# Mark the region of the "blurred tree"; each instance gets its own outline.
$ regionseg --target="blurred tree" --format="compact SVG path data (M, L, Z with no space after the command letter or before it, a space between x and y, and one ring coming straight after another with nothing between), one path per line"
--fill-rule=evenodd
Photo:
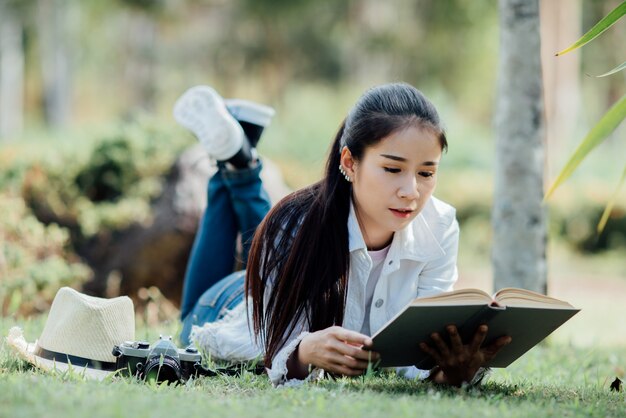
M158 29L157 20L163 10L164 0L119 0L123 5L127 6L126 44L127 48L125 75L127 86L132 93L134 105L146 111L154 111L156 104L156 89L157 39Z
M543 75L546 116L547 139L546 158L547 162L554 161L564 154L579 127L573 121L578 119L576 115L580 115L582 96L580 77L581 73L580 69L581 63L580 54L571 54L561 59L557 59L553 54L565 44L581 35L582 5L580 0L552 0L540 2L540 8ZM546 177L552 177L557 168L550 166L546 166Z
M24 76L25 59L22 39L23 27L21 16L21 7L19 1L0 0L0 140L20 134L23 127Z
M61 0L38 0L37 22L41 69L43 84L43 107L45 120L48 125L54 128L60 128L66 126L71 119L72 77L71 54L72 48L70 44L71 40L70 27L68 17L73 7L79 7L73 1Z
M287 86L293 81L326 81L335 83L342 79L341 56L341 47L343 40L333 36L346 15L346 2L299 0L295 1L251 0L242 0L230 5L226 11L229 23L223 24L221 33L211 33L214 37L211 57L220 78L230 84L241 83L242 70L251 77L260 77L269 97L279 98L284 95Z
M71 97L76 93L75 120L100 118L116 113L126 113L135 106L149 110L163 109L161 98L168 99L190 83L209 82L226 94L240 92L244 83L262 87L266 99L279 101L292 83L352 84L360 87L386 81L402 79L426 89L432 87L450 92L455 102L484 120L489 112L491 99L475 101L476 94L484 95L485 83L491 83L495 42L484 42L491 38L496 15L494 5L487 2L416 0L399 0L395 2L311 0L281 1L263 0L130 0L82 2L78 0L3 0L12 4L34 4L39 7L29 14L21 13L21 19L30 19L38 31L27 34L27 107L38 112L40 103L46 104L43 116L53 124L67 119ZM38 80L40 72L32 69L38 64L43 72L43 81ZM116 86L116 94L109 94L111 86Z
M160 11L164 4L164 0L119 0L124 4L134 7L143 11L150 12L155 12Z
M392 2L369 0L354 0L345 2L301 0L292 2L265 0L241 0L225 3L215 1L206 3L212 6L198 7L195 19L204 20L202 45L188 62L193 66L203 54L208 59L202 63L229 90L232 85L241 84L242 76L260 79L269 96L279 99L289 84L295 82L366 85L392 80L405 80L426 89L432 87L450 92L456 103L471 103L466 106L473 116L487 118L491 111L490 98L478 101L477 96L485 97L485 86L492 83L496 49L491 28L495 27L497 8L489 2L468 2L464 0L449 0L445 2L430 0L400 0Z
M543 293L547 293L546 244L546 215L542 203L543 197L544 137L542 77L540 53L539 8L538 0L499 0L500 24L500 51L497 100L495 115L496 145L494 199L492 218L494 233L492 257L494 272L494 284L497 289L514 286Z

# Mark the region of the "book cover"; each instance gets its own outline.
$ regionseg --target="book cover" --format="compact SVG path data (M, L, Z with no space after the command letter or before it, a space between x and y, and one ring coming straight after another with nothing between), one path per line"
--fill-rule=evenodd
M418 347L421 342L432 344L430 336L433 332L438 332L445 340L447 336L446 325L455 324L464 342L468 342L480 324L487 324L489 329L483 345L488 345L498 337L507 335L512 337L511 343L503 348L487 366L492 367L506 367L545 338L580 310L564 302L554 299L555 303L550 303L549 298L540 294L541 303L532 297L533 292L523 291L528 300L525 307L523 298L512 299L509 306L499 305L488 297L481 302L474 300L465 304L457 300L451 300L450 304L446 304L445 295L433 298L437 302L428 304L430 298L416 299L378 331L372 338L374 343L372 350L381 353L380 367L415 366L421 369L429 369L435 366L435 361ZM519 293L521 289L513 289Z

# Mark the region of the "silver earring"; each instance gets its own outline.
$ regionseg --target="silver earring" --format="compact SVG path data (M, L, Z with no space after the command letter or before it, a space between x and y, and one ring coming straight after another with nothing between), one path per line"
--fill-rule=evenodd
M352 182L351 178L348 175L345 171L342 165L340 163L339 168L339 170L340 172L348 182Z

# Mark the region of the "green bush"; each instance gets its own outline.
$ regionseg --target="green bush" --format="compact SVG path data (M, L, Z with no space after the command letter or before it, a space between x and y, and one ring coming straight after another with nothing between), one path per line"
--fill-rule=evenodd
M77 286L91 276L91 270L85 265L80 263L69 247L69 235L66 229L60 227L56 224L44 225L33 216L20 197L6 193L0 193L0 275L2 279L0 290L0 313L4 316L11 314L26 314L45 311L59 288L63 286Z
M600 204L595 205L583 204L575 211L568 211L566 214L559 210L552 211L554 219L553 224L558 236L566 240L572 247L581 252L588 253L596 253L613 249L626 248L626 212L619 208L613 208L605 228L600 234L597 231L597 225L605 208Z
M160 195L163 179L184 147L190 143L190 136L159 127L152 119L133 121L121 127L113 134L99 141L86 160L80 161L67 154L58 162L46 161L33 164L24 176L23 197L41 221L47 222L53 220L70 229L74 240L92 239L99 234L106 234L124 229L134 224L142 224L151 221L150 201Z
M59 288L63 286L79 286L93 274L90 268L81 262L74 251L86 241L108 236L133 224L147 222L151 219L150 202L161 193L162 180L180 153L191 141L192 136L162 128L153 119L136 119L118 128L102 140L77 143L74 152L57 153L53 142L42 145L49 148L32 161L18 160L14 152L2 150L0 160L3 164L0 173L0 275L2 282L0 289L0 315L25 314L45 311ZM86 145L92 147L91 152L85 152Z
M130 143L122 137L106 141L99 145L92 155L90 161L80 171L76 177L75 181L80 191L93 202L114 201L119 198L140 180L138 170L133 158L133 150Z
M626 249L626 210L618 205L614 207L605 228L600 235L597 231L597 225L603 211L607 193L611 193L611 189L601 189L591 184L578 187L575 194L564 193L559 201L551 202L546 207L548 211L549 238L564 241L574 251L582 253L597 253L609 250ZM457 210L457 218L461 226L462 235L471 234L470 240L481 253L489 254L491 243L491 230L492 188L490 184L479 180L479 176L484 176L484 171L478 174L471 171L460 175L458 172L441 181L438 190L438 196L453 204ZM594 195L593 199L580 200L579 195L590 196Z

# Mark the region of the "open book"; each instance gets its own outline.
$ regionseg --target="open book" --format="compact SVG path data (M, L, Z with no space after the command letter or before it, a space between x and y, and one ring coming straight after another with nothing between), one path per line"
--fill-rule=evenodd
M425 342L434 347L430 335L437 331L448 343L447 325L455 324L464 343L469 343L479 325L484 324L488 325L488 334L482 346L488 345L500 336L512 336L512 342L504 347L487 366L492 367L506 367L542 340L579 311L569 303L527 290L514 288L504 288L492 296L478 289L461 289L431 297L417 298L379 330L373 337L373 350L381 354L380 367L403 366L414 365L421 369L429 369L435 366L434 360L419 348L419 342Z

